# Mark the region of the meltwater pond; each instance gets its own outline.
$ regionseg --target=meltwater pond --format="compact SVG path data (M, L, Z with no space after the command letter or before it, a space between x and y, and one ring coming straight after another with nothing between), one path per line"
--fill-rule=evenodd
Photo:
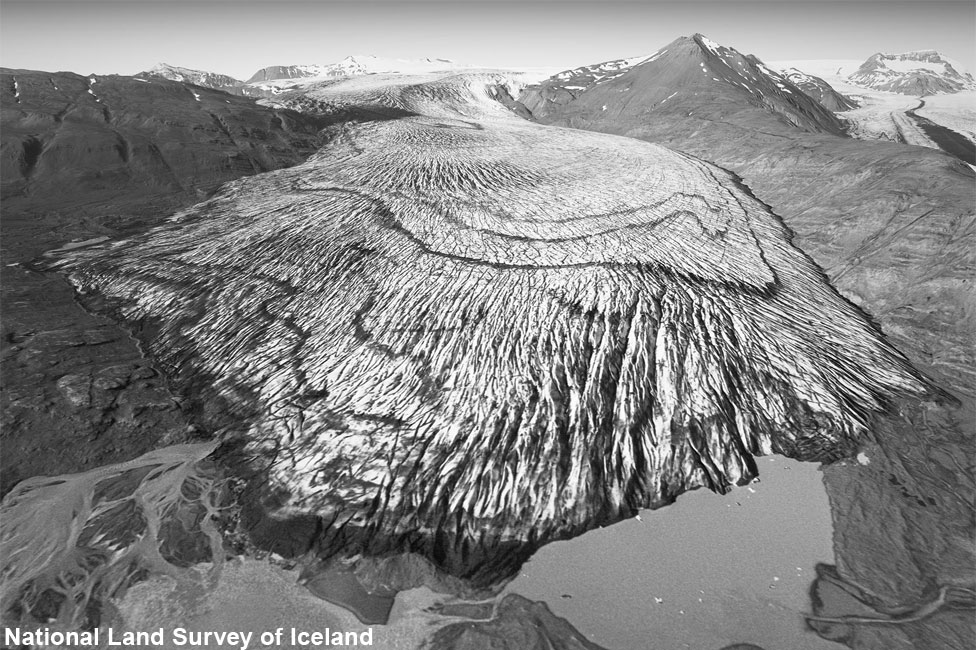
M567 619L590 640L611 650L716 650L734 643L751 643L769 650L829 650L838 647L807 630L801 613L810 611L808 592L816 563L833 563L831 515L818 464L796 462L781 456L757 458L761 481L722 496L701 489L681 496L675 504L605 528L597 529L575 539L546 545L523 567L521 574L506 588L533 600L545 600L554 613Z

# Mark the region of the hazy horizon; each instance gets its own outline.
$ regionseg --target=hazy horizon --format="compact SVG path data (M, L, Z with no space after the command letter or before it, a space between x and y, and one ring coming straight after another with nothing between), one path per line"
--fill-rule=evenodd
M932 49L960 62L969 71L976 69L976 4L968 1L917 0L913 2L820 0L728 2L562 2L539 0L526 3L491 1L298 2L293 0L209 1L110 0L65 2L59 0L1 1L0 65L8 68L132 75L162 62L247 79L258 69L269 66L336 62L352 54L406 59L441 58L479 66L571 68L592 63L650 53L679 37L699 32L719 43L766 60L865 59L874 53Z

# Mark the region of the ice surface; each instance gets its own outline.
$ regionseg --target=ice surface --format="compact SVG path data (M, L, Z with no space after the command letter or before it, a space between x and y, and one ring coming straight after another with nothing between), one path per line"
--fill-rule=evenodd
M971 141L976 142L976 91L964 91L959 93L935 95L924 98L925 106L917 111L917 114L965 136Z

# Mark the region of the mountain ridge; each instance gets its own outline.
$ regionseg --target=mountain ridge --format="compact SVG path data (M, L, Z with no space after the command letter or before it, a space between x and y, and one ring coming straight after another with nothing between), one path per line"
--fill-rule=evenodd
M461 64L445 59L427 57L413 60L385 58L372 55L350 55L338 62L326 64L288 65L269 66L256 71L245 83L250 84L282 80L312 77L330 77L335 78L368 74L387 73L411 73L441 71L445 69L468 68L473 66Z
M858 69L847 77L848 81L856 85L873 89L919 96L953 93L969 90L976 90L976 80L972 75L957 68L958 64L945 57L936 50L921 50L894 54L878 52L869 57Z
M774 113L785 126L811 132L844 133L844 125L833 113L792 83L786 76L774 71L757 58L717 44L700 33L689 37L680 37L652 55L608 62L566 71L523 91L520 99L533 114L541 118L554 111L590 119L607 119L623 110L660 114L707 114L710 119L729 119L729 113L740 114L747 120L747 114ZM626 99L618 99L620 93L628 93Z
M141 79L154 78L161 78L179 82L189 83L200 86L221 90L231 89L244 85L244 82L228 75L223 74L171 65L161 62L149 70L138 73L132 77Z
M859 105L850 98L838 92L826 81L820 77L806 73L795 67L782 70L782 74L807 95L812 98L831 111L838 112L855 108Z

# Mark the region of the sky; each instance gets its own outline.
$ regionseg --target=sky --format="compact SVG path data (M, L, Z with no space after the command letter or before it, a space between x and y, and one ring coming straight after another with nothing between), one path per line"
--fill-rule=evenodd
M102 74L135 74L160 62L248 78L258 69L272 65L331 63L353 54L410 59L430 57L483 66L567 68L653 52L679 37L701 32L714 41L768 61L806 59L865 59L873 53L936 49L976 72L976 4L972 0L952 1L829 0L705 1L507 1L483 0L317 2L285 0L72 0L0 0L0 67Z

